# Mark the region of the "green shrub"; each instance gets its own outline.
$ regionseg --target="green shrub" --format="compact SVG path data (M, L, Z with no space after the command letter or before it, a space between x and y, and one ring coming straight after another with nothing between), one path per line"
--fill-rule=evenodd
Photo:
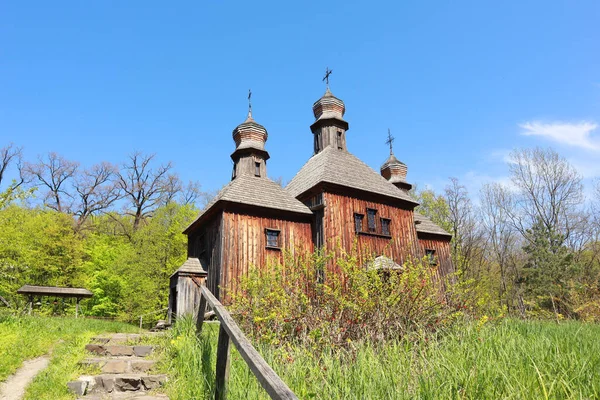
M353 342L365 340L374 343L437 330L446 326L462 314L456 300L460 297L453 291L456 286L449 281L441 282L436 277L436 271L427 260L412 259L407 261L401 270L385 270L369 267L373 262L361 264L356 256L346 253L334 260L332 255L317 253L304 257L286 255L283 262L271 259L265 268L252 267L247 276L241 279L238 292L232 295L232 310L243 330L255 338L273 344L299 342L318 348L333 346L352 347ZM320 283L318 278L320 266L331 265L332 260L339 273L328 275L324 282ZM446 286L446 291L442 293L441 286Z

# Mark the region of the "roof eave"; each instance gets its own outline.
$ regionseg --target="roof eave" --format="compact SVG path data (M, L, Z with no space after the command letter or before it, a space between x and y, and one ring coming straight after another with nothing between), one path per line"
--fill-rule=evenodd
M316 120L310 127L311 131L315 132L313 131L318 128L319 128L324 125L328 122L334 122L334 124L338 125L345 130L349 130L349 126L348 122L341 118L333 117L326 117L328 118L324 118Z

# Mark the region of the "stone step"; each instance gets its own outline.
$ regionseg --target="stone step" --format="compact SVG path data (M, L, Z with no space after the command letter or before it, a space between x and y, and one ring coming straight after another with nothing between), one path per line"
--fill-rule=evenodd
M86 344L85 349L91 353L104 356L132 356L143 357L147 356L151 354L153 350L153 346L145 345L136 345L132 346L122 345L98 344L91 344Z
M80 397L76 400L110 400L123 399L134 400L138 399L143 400L169 400L169 396L158 394L152 394L145 392L140 393L136 392L126 393L119 392L117 393L107 393L99 394L99 393L87 395L83 397Z
M137 344L143 341L148 338L159 336L165 334L162 332L146 332L142 334L118 333L112 335L92 337L90 342L93 344L108 344L106 343L115 344Z
M127 393L134 392L138 395L147 395L145 391L157 389L163 385L167 380L166 375L130 374L104 374L95 376L82 376L76 381L68 382L69 389L79 396L85 396L86 400L90 398L87 394L102 396L108 394L114 397L122 393Z
M103 374L143 373L146 373L154 367L156 361L147 359L140 357L132 356L134 357L122 357L100 358L90 358L80 361L80 364L86 366L91 366L99 368Z

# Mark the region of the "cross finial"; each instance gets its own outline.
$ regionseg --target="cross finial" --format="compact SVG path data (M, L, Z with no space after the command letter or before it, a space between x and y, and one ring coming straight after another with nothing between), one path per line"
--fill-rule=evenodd
M324 78L322 80L326 82L327 88L329 88L329 77L333 71L331 70L330 70L327 66L326 71Z
M389 128L388 129L388 137L386 141L386 144L388 144L390 148L390 155L394 154L393 153L393 142L395 139L391 134L391 132Z
M252 94L251 89L249 89L248 94L248 116L251 117L252 117L252 109L251 98Z

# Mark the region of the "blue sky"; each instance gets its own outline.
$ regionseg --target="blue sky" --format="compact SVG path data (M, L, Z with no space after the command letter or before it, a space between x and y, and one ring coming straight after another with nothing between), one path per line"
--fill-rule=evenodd
M506 180L505 155L514 147L551 146L570 159L588 181L600 173L600 1L461 1L379 2L327 1L277 2L204 0L171 2L140 1L6 2L0 3L0 148L9 142L22 146L27 160L53 150L86 166L102 161L121 162L134 150L155 153L161 161L172 160L183 179L198 179L206 190L217 189L231 178L232 129L244 120L247 110L247 90L252 87L254 118L268 129L269 176L289 181L312 154L311 105L326 89L321 79L326 67L332 68L331 91L346 102L349 150L377 170L389 154L385 142L388 127L396 138L395 155L409 166L409 181L441 191L450 176L457 177L474 192L483 181Z

